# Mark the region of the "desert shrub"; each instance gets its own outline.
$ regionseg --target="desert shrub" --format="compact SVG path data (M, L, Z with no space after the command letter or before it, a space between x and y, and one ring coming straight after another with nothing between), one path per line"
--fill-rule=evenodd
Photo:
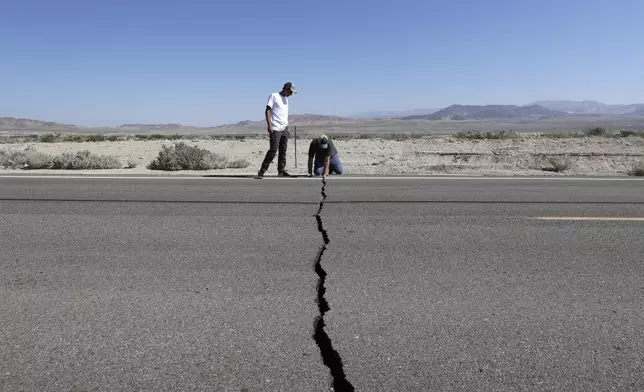
M0 139L0 143L12 144L17 143L34 142L38 142L39 140L39 136L35 134L30 134L32 135L3 135Z
M601 127L594 127L589 129L584 133L588 136L605 137L611 136L610 132L605 128Z
M122 166L118 158L110 156L101 155L97 155L87 151L82 151L75 153L66 153L55 156L28 149L24 151L10 151L0 150L0 166L7 169L23 169L27 170L46 169L66 169L70 170L89 169L112 169L121 168Z
M164 140L169 138L168 136L161 134L155 133L147 136L147 140Z
M39 141L43 143L52 143L56 141L57 137L56 135L49 133L47 134L43 134L39 136Z
M148 169L155 170L175 171L182 170L200 170L223 169L229 167L230 162L228 161L227 157L196 146L190 146L183 142L178 142L171 146L163 145L161 150L156 158L148 165Z
M552 171L558 173L563 172L569 168L571 164L570 160L568 158L562 157L551 157L548 161L551 166L548 168L548 171Z
M89 135L86 137L86 141L91 142L100 142L105 141L105 136L101 134L92 134L94 135Z
M633 167L632 171L629 174L633 176L644 176L644 161L642 162L636 163Z
M47 169L51 167L52 161L52 157L47 154L26 150L28 151L12 151L0 150L0 166L6 169Z
M490 139L493 140L512 139L518 137L518 135L516 132L502 131L489 132L475 131L469 131L467 132L457 132L454 136L459 139L478 140L486 140Z
M60 139L64 142L82 142L85 140L83 136L79 135L65 135Z
M622 137L639 137L644 138L644 131L626 130L621 130L620 133Z
M138 166L136 162L133 159L129 159L131 160L128 160L125 168L128 169L136 168Z
M122 165L119 159L113 156L99 155L91 153L88 149L74 153L65 153L53 157L52 162L52 169L80 170L101 169L114 169L121 168Z
M563 131L561 132L552 132L544 134L544 136L549 138L556 139L572 138L577 137L577 134L573 132L567 132Z

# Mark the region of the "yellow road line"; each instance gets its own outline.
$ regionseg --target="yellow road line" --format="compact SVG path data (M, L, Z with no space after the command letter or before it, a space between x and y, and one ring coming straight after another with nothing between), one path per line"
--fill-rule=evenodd
M559 217L553 216L551 217L534 217L531 219L544 220L562 220L583 221L644 221L644 217Z

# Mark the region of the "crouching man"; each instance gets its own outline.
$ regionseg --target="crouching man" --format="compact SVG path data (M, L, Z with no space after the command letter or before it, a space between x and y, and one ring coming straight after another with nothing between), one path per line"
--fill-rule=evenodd
M343 167L339 159L337 151L332 141L326 136L322 135L321 137L313 139L310 145L308 155L308 172L311 177L314 173L317 176L321 175L325 178L329 173L336 174L343 174ZM314 169L313 167L313 163L315 163Z

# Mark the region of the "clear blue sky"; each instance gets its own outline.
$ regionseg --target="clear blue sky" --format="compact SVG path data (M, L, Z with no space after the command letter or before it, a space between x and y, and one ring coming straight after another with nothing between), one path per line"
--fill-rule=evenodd
M0 116L24 117L94 126L137 122L209 125L261 119L266 98L291 79L300 91L291 101L291 113L350 114L372 110L393 110L461 104L523 104L542 99L594 99L609 103L644 102L644 0L451 0L345 1L273 0L269 1L65 0L5 0L0 5Z

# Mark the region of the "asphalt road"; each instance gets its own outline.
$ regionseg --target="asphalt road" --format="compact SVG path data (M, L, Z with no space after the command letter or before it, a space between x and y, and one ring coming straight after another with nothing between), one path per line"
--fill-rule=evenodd
M333 380L313 334L318 310L319 274L313 269L324 239L315 217L321 198L319 179L135 178L0 178L0 391L182 390L225 391L330 391ZM329 179L320 220L329 239L320 264L326 274L323 295L331 308L324 314L325 329L342 362L342 370L356 391L644 391L644 220L541 220L537 217L644 217L644 182L578 179L394 179L360 180L346 177Z

